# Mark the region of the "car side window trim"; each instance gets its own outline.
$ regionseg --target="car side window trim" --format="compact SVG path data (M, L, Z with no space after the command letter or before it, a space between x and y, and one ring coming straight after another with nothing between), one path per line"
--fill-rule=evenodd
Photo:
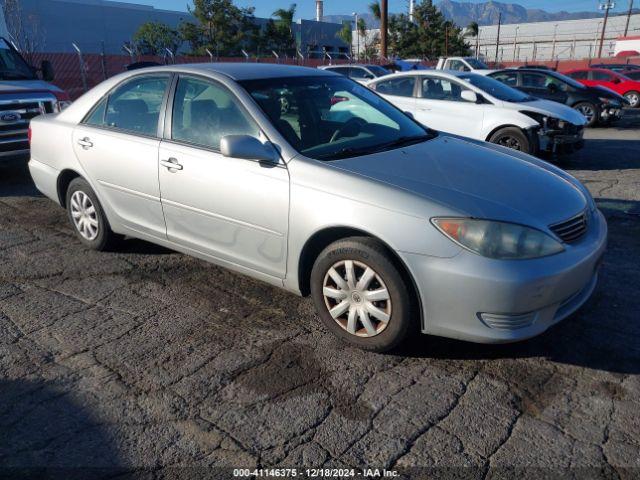
M145 73L131 76L124 79L113 87L104 95L94 105L83 118L79 124L86 128L90 128L124 134L142 138L155 139L161 139L162 137L163 112L166 108L168 97L174 77L176 76L174 72L156 72L152 73ZM110 96L118 89L125 84L140 78L149 76L166 77L168 80L163 97L159 113L158 124L155 135L151 135L111 126L105 124L101 125L88 124L87 121L101 105L103 101L106 101L106 106L103 118L105 122Z

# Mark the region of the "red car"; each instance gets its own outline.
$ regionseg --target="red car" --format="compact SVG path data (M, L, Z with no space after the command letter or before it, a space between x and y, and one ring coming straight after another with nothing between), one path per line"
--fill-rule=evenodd
M640 81L632 79L620 73L605 69L597 68L586 68L582 69L576 69L564 73L574 79L587 86L604 86L624 96L627 100L632 108L636 108L640 106Z

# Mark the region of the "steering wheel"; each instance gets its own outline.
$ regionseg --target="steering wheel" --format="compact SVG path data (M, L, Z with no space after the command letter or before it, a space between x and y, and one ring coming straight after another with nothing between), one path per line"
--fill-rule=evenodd
M354 136L361 132L361 128L368 123L363 119L358 117L354 117L349 120L343 125L334 132L330 140L330 143L334 143L341 138L348 136Z

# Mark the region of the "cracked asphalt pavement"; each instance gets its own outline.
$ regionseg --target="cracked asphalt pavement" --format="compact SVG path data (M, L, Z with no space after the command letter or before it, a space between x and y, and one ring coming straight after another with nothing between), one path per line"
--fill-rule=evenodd
M98 253L86 250L74 238L62 209L36 193L23 163L0 164L0 476L46 467L66 478L120 478L134 471L149 478L167 478L184 473L188 477L231 478L233 467L369 467L394 469L411 478L442 476L474 478L520 474L601 478L638 478L640 466L640 112L630 112L617 127L589 129L585 149L559 164L583 181L594 194L610 225L610 242L597 291L583 309L538 338L514 345L486 346L418 335L394 355L371 354L343 345L322 327L309 301L204 262L139 241L129 240L118 253Z

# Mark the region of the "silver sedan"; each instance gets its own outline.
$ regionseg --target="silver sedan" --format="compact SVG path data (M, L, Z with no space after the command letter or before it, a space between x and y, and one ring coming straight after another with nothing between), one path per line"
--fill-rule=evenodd
M65 208L79 240L89 249L113 249L124 236L140 238L204 259L302 295L311 295L326 327L342 339L367 350L386 351L416 331L479 342L509 342L536 336L578 309L594 291L607 236L607 226L588 191L576 179L550 164L499 146L435 132L418 123L373 92L338 74L305 68L255 64L210 64L161 67L130 72L111 78L89 92L62 113L36 118L31 124L31 174L39 190ZM284 98L290 108L281 109Z

